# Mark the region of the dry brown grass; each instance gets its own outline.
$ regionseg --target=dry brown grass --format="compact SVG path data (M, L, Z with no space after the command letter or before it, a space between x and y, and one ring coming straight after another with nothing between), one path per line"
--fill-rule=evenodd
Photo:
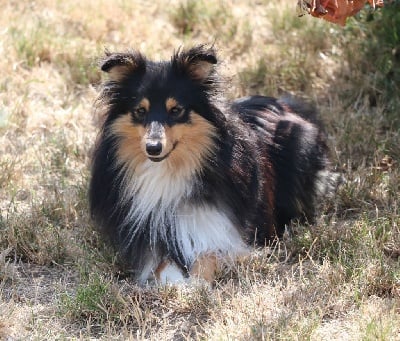
M244 1L97 1L91 0L58 2L43 0L34 2L5 1L0 12L0 50L2 57L0 87L0 339L17 340L24 339L185 340L192 339L235 340L304 339L391 340L399 338L400 326L400 243L398 198L400 189L399 158L400 100L398 88L400 74L398 41L390 28L378 29L371 23L351 21L345 30L311 18L296 18L294 1ZM221 71L230 81L231 96L259 93L274 95L292 91L316 102L330 138L333 164L346 180L333 200L328 200L314 226L294 225L292 234L287 236L273 249L258 250L234 268L221 271L214 288L195 286L140 288L118 273L112 254L94 232L88 215L86 194L90 153L95 137L97 118L92 115L92 106L101 76L95 63L105 47L112 50L138 49L155 58L168 58L174 49L197 43L215 43L223 60ZM376 41L388 37L384 44Z

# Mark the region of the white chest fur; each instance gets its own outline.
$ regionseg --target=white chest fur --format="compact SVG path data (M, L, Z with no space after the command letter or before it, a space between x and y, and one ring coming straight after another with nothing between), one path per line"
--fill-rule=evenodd
M219 254L225 258L227 257L233 259L239 254L245 252L246 246L241 237L238 231L226 214L214 207L206 205L195 206L182 204L176 214L174 221L175 222L173 232L183 255L190 265L200 254L213 253Z
M237 229L226 213L216 207L204 204L197 205L189 203L189 199L192 192L196 175L187 173L181 174L172 171L166 162L156 163L149 161L142 165L142 169L139 169L133 177L124 179L126 185L125 187L124 200L134 197L136 198L127 218L134 226L130 231L127 242L132 241L140 230L141 223L147 221L150 225L150 238L152 243L156 243L157 240L161 239L168 243L178 246L187 264L191 264L199 255L213 252L225 257L234 258L245 251L246 247ZM168 234L167 225L171 230ZM173 237L175 241L167 240Z

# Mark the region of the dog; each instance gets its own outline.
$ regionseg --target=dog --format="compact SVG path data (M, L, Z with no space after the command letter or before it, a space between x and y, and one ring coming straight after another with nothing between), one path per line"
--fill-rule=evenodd
M90 211L96 225L103 236L115 247L121 262L138 283L174 283L195 278L213 282L218 264L236 259L250 250L252 246L264 246L282 234L293 219L312 219L319 198L330 190L331 175L325 134L315 121L316 113L294 99L253 96L231 101L224 97L224 83L217 71L217 57L214 47L200 45L189 49L177 50L169 61L151 61L139 52L107 53L101 63L101 70L109 75L103 85L99 100L106 112L93 155L89 193Z

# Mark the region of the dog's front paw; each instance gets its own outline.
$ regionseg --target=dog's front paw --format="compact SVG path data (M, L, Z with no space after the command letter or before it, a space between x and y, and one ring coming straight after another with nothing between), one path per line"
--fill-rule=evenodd
M166 260L162 261L154 272L155 278L156 283L161 285L174 284L185 283L187 280L182 271L173 261Z

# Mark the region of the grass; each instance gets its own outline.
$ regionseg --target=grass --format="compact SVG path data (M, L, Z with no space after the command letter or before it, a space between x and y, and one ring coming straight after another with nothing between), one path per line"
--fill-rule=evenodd
M349 21L344 29L313 18L296 16L295 1L235 1L158 1L151 3L120 0L111 4L91 0L60 2L44 0L32 3L10 2L4 4L0 17L0 50L2 54L0 93L0 339L26 339L183 340L194 339L227 340L325 340L392 340L398 338L400 327L400 218L399 210L400 176L399 171L400 119L399 2L373 13L366 11ZM194 286L139 288L118 271L113 254L94 231L87 209L87 189L91 149L95 139L99 120L92 108L101 76L96 64L104 49L121 50L134 47L157 59L168 58L173 50L197 43L215 43L222 57L221 73L229 82L230 97L259 93L273 95L290 92L312 100L317 106L329 137L333 165L345 180L334 198L326 200L316 223L309 225L294 223L292 231L273 247L255 251L231 269L221 269L214 287Z
M316 94L321 86L321 70L324 66L325 56L331 56L334 52L331 44L335 41L336 28L330 27L321 21L305 21L300 18L293 17L293 9L286 7L278 7L269 9L268 14L271 18L271 30L268 44L263 47L260 52L255 55L255 61L244 68L239 72L241 91L248 94L268 93L276 96L284 92Z
M213 36L216 41L220 40L226 42L231 41L236 35L241 33L239 29L245 27L249 28L248 20L244 19L244 24L235 19L235 14L232 7L225 2L219 1L213 3L204 1L188 0L179 4L175 9L171 10L170 15L171 20L178 33L189 39L193 36L199 34L203 31L211 30L215 27L219 27L219 30ZM251 37L250 32L247 32L249 37Z

